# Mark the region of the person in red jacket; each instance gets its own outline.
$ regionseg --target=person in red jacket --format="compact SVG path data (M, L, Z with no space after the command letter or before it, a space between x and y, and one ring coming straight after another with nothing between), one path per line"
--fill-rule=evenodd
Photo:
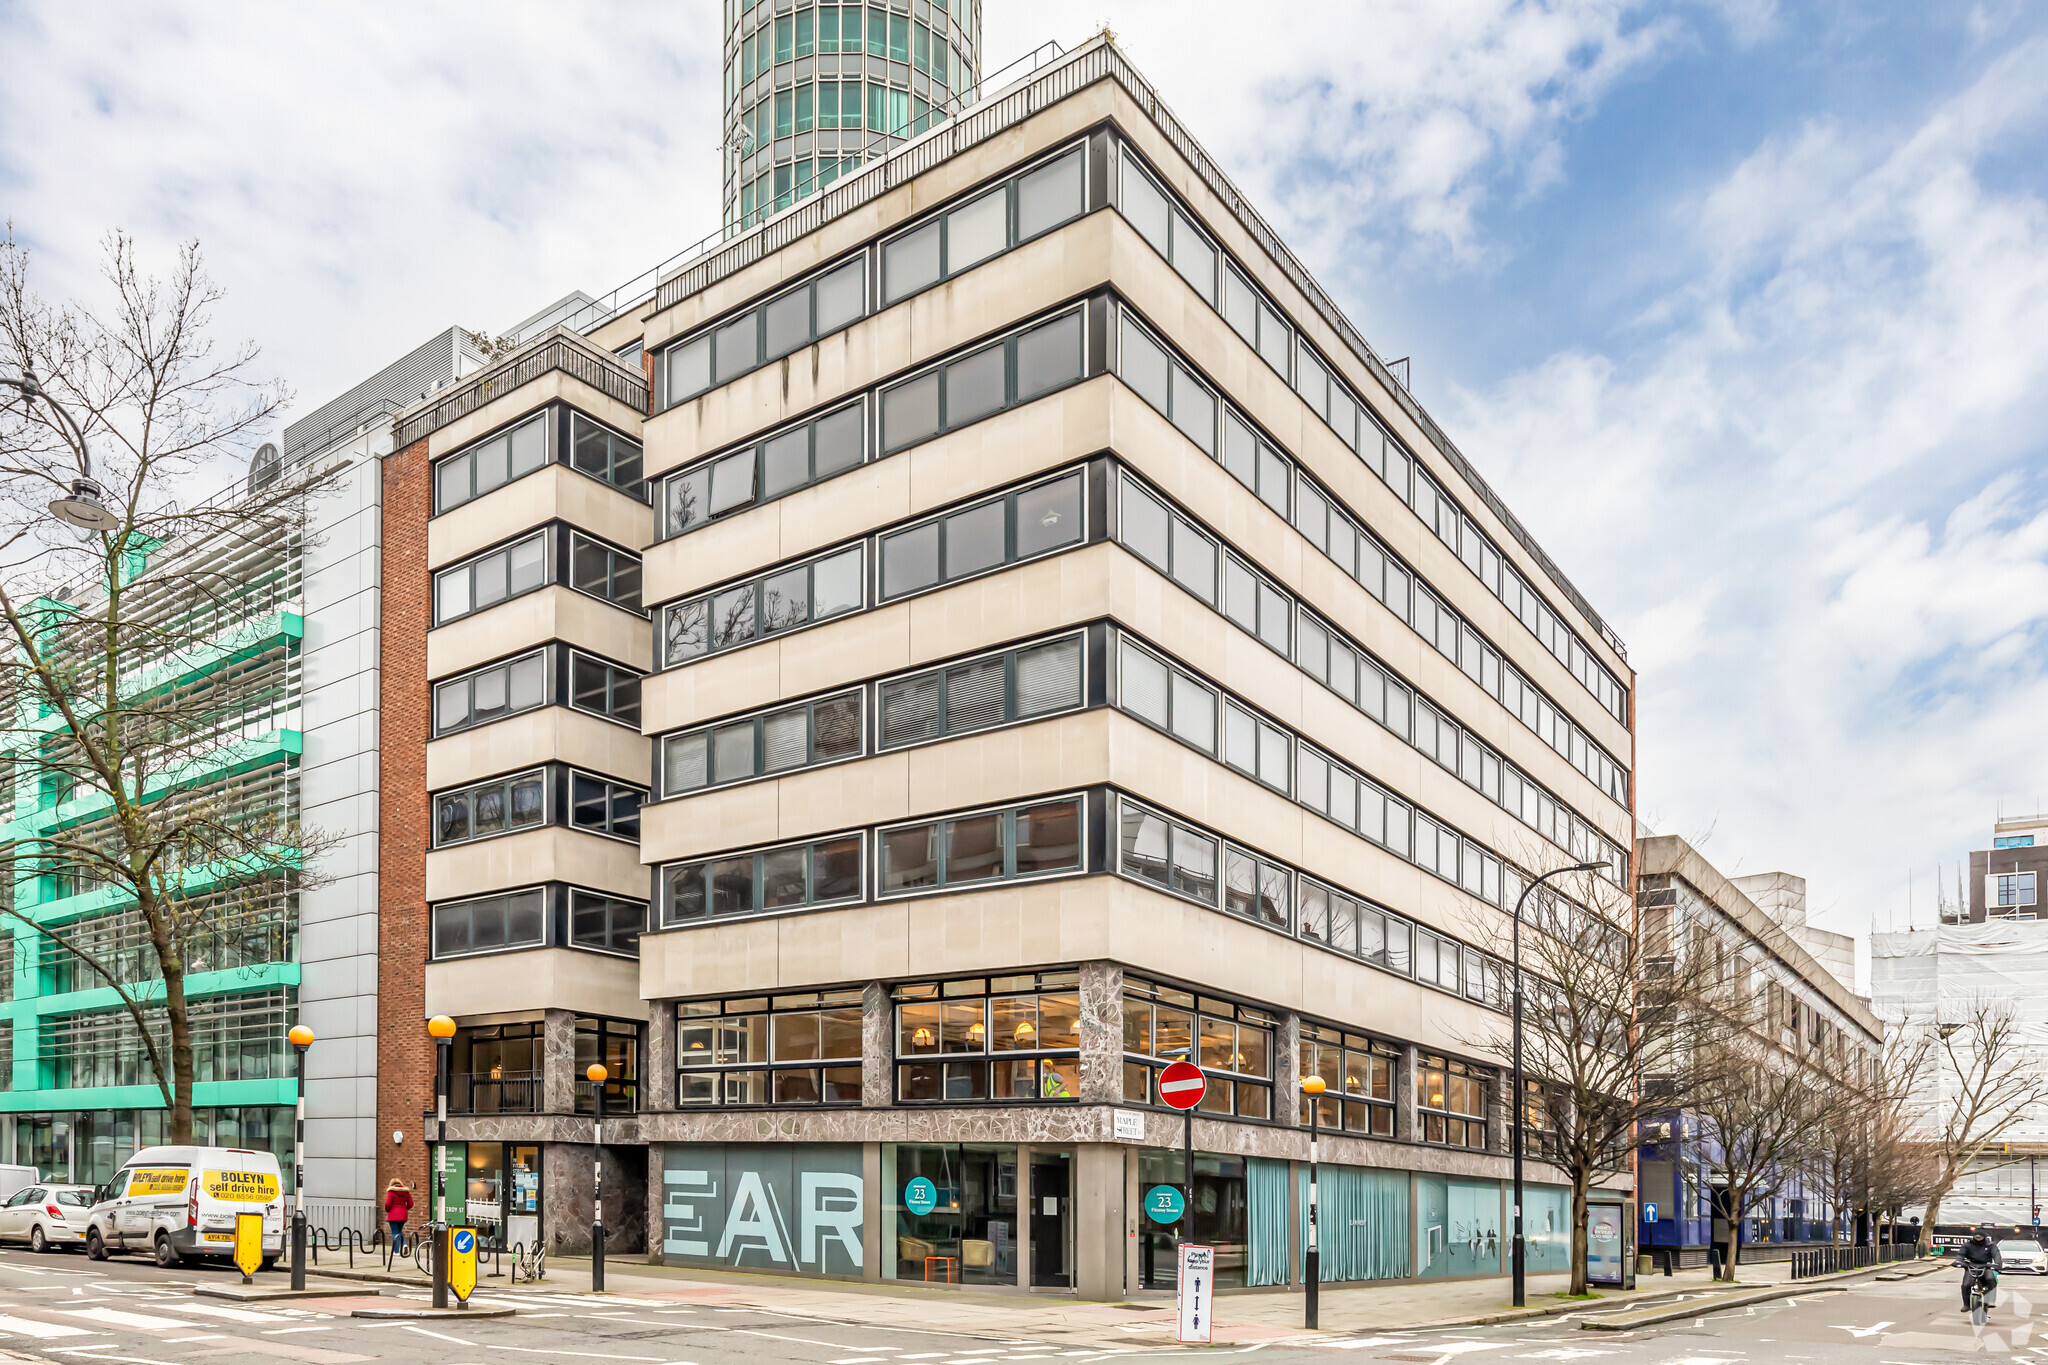
M405 1249L404 1231L413 1203L413 1195L401 1180L394 1178L390 1182L384 1197L384 1209L391 1236L391 1245L395 1253L403 1254Z

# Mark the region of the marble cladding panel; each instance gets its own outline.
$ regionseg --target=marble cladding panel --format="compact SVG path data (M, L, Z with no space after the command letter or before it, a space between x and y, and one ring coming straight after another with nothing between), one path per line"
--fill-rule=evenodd
M549 1144L543 1157L543 1236L552 1254L588 1255L592 1244L592 1147L587 1144ZM649 1161L646 1148L608 1143L602 1148L606 1252L643 1257L647 1250Z
M1123 973L1120 965L1115 962L1089 961L1080 966L1080 1099L1088 1103L1116 1103L1122 1096L1123 1023L1122 1018Z
M1509 1069L1494 1071L1489 1088L1488 1115L1488 1150L1504 1156L1510 1154L1511 1131L1509 1125L1512 1073Z
M1300 1014L1290 1011L1279 1011L1274 1049L1275 1105L1275 1120L1282 1128L1299 1126L1301 1113L1299 1079L1303 1074L1300 1059Z
M894 1021L893 1006L887 986L880 982L869 982L863 991L862 1066L862 1107L870 1109L888 1108L894 1100Z
M574 1110L575 1054L575 1016L573 1011L550 1009L544 1012L543 1108L551 1114L567 1114Z
M642 1105L653 1110L673 1109L675 1101L676 1077L675 1051L676 1045L676 1014L674 1002L658 1001L649 1003L646 1033L647 1044L639 1081Z
M1396 1066L1396 1098L1395 1136L1399 1141L1414 1142L1418 1135L1416 1104L1416 1072L1418 1049L1411 1045L1403 1048Z

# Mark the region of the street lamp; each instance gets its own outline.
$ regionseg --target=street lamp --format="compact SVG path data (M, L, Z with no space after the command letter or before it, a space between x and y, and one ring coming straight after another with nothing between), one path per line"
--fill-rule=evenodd
M0 377L0 383L17 389L23 396L25 410L32 410L35 399L41 398L62 420L57 429L71 447L77 459L80 477L70 481L70 495L51 501L48 508L59 520L81 529L104 532L117 529L120 519L104 505L104 491L92 476L89 452L83 430L69 412L55 400L30 371L24 369L21 378Z
M1307 1075L1300 1080L1300 1087L1309 1100L1310 1129L1307 1222L1307 1241L1304 1264L1305 1282L1305 1328L1312 1331L1318 1329L1319 1305L1318 1183L1318 1138L1319 1102L1327 1083L1318 1075Z
M307 1245L307 1225L305 1213L305 1178L304 1155L306 1095L305 1060L307 1051L315 1040L315 1032L302 1023L291 1028L287 1036L295 1052L296 1076L296 1104L294 1146L294 1170L291 1263L291 1288L296 1291L305 1289Z
M1513 914L1513 997L1511 1114L1513 1191L1512 1210L1512 1304L1518 1308L1526 1306L1525 1248L1523 1214L1524 1175L1524 1147L1523 1116L1524 1094L1522 1011L1523 1002L1520 945L1523 906L1532 890L1553 877L1579 872L1595 871L1608 866L1602 862L1585 862L1545 872L1529 882L1517 898Z
M453 1039L457 1026L451 1016L437 1015L428 1021L427 1028L437 1045L435 1089L437 1124L430 1207L434 1214L431 1230L430 1264L432 1284L432 1307L446 1310L448 1297L446 1248L447 1232L445 1200L446 1126L448 1082Z
M604 1230L602 1218L602 1148L601 1135L604 1112L605 1083L608 1077L607 1068L599 1062L587 1067L586 1076L592 1085L594 1102L593 1159L592 1292L601 1292L604 1287Z

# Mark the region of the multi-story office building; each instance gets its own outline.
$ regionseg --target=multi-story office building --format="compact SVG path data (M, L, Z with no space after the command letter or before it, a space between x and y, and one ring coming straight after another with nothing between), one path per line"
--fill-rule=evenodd
M1803 1060L1854 1086L1875 1078L1882 1057L1886 1026L1853 988L1853 940L1847 945L1848 980L1840 976L1842 938L1806 924L1805 879L1778 872L1728 880L1679 836L1649 836L1636 841L1639 904L1646 923L1654 917L1712 937L1725 949L1737 991L1756 1000L1758 1021L1783 1056ZM1743 1260L1780 1259L1805 1246L1869 1238L1868 1226L1856 1227L1854 1205L1818 1171L1787 1171L1767 1196L1750 1201L1738 1228L1732 1222L1725 1181L1714 1174L1720 1151L1694 1114L1681 1111L1645 1126L1638 1154L1638 1193L1645 1215L1654 1204L1657 1217L1641 1221L1638 1245L1648 1254L1670 1253L1681 1265L1706 1265L1709 1246L1739 1239Z
M1967 922L1980 924L1990 920L2034 921L2041 918L2040 884L2048 867L2048 816L2038 815L1996 820L1990 848L1970 852Z
M961 111L975 96L979 70L980 0L873 0L871 4L775 0L723 0L723 222L728 233L760 223Z
M457 1201L495 1237L587 1245L592 1061L610 1068L602 1149L610 1246L682 1263L1117 1294L1172 1283L1174 1232L1145 1218L1140 1191L1180 1179L1181 1120L1158 1102L1158 1069L1191 1056L1211 1077L1194 1131L1192 1234L1219 1247L1225 1284L1297 1279L1306 1138L1298 1076L1324 1075L1326 1272L1346 1280L1499 1273L1503 1263L1506 1089L1484 1046L1503 1026L1503 964L1487 952L1527 874L1589 856L1630 887L1632 673L1613 633L1114 47L1099 39L672 273L654 294L577 332L555 327L400 415L382 471L379 1175L425 1176L414 1132L432 1091L424 1015L452 1014ZM1566 1192L1536 1168L1533 1264L1564 1265ZM834 7L777 6L796 37ZM749 42L771 29L731 6ZM923 1175L937 1204L903 1197Z

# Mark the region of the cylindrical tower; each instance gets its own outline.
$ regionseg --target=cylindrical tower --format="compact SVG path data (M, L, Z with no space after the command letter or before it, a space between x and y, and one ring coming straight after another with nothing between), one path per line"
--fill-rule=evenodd
M833 180L952 115L971 101L979 69L980 0L848 0L724 0L722 220L728 234L755 224L830 184Z

